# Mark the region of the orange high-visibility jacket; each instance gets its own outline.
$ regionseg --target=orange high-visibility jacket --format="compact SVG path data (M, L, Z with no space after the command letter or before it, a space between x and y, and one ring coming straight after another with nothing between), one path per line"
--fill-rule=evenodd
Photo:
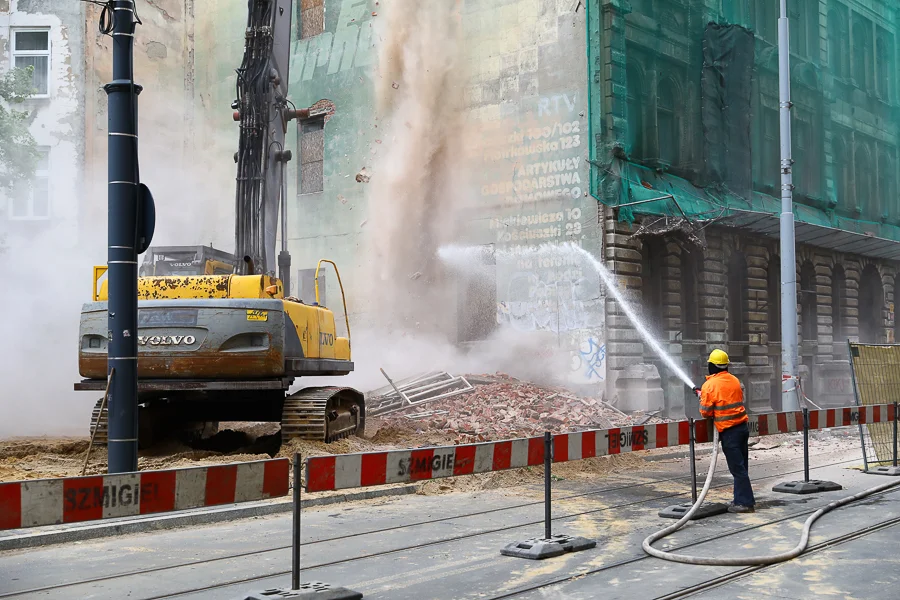
M701 388L700 405L700 412L703 417L712 418L717 429L720 433L730 427L740 424L749 420L743 403L743 393L738 379L727 371L723 371L714 375L707 376L707 380Z

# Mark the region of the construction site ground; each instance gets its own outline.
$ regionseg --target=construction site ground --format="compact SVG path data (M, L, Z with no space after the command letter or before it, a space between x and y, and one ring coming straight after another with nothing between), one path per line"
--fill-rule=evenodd
M790 563L759 569L675 565L644 556L639 543L649 534L673 522L656 516L660 508L690 500L688 459L647 460L647 452L554 466L554 532L588 537L598 541L594 549L539 562L500 556L504 544L542 535L541 468L523 469L491 486L471 484L475 477L436 480L423 486L420 494L309 508L302 512L302 578L355 588L370 599L631 598L729 598L884 597L899 578L890 558L900 519L900 496L893 490L826 515L812 531L812 552ZM170 598L242 598L248 592L289 585L291 515L282 514L210 525L0 553L0 598L128 598L143 600ZM693 544L679 552L710 556L756 555L783 551L796 545L803 521L817 508L841 497L886 482L887 478L861 473L857 430L849 428L818 432L812 437L812 478L834 480L845 487L844 491L803 496L772 493L774 483L802 478L800 435L766 437L751 450L751 473L759 509L752 515L723 515L696 522L661 543L661 548ZM730 501L731 479L721 458L710 498L716 501ZM700 481L708 465L709 444L698 446Z
M369 419L364 436L353 436L328 444L311 441L295 441L282 445L279 425L274 423L220 423L218 433L205 439L187 441L173 437L140 451L139 470L163 469L266 459L279 456L292 458L297 451L304 456L456 444L541 435L545 431L560 432L659 422L657 416L640 414L626 415L599 399L580 397L563 388L546 387L514 379L501 374L470 376L475 385L471 392ZM89 443L89 436L79 437L35 437L0 440L0 482L81 475ZM85 475L106 473L106 448L93 448Z

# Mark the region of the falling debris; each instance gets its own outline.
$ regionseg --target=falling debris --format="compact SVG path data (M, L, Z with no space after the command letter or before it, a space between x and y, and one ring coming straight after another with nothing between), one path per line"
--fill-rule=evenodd
M360 183L368 183L370 180L370 176L365 167L364 167L356 174L356 181Z

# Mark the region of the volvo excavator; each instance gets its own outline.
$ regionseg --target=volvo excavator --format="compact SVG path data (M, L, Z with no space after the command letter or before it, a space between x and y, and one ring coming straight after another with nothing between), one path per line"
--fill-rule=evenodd
M139 446L145 447L178 430L192 434L212 431L223 421L281 422L281 440L303 439L329 442L362 431L365 424L364 394L349 387L312 387L289 393L296 379L308 376L343 376L353 371L346 303L343 299L346 337L337 335L334 312L319 304L317 284L315 302L304 303L290 295L290 258L286 245L285 168L292 155L284 146L289 121L313 118L308 109L295 110L287 99L292 0L249 0L243 61L237 72L237 97L232 105L234 119L240 126L235 197L235 251L232 255L205 246L150 248L138 280L138 368ZM92 299L82 307L79 336L79 370L82 380L75 383L75 389L102 393L107 384L107 281L100 282L106 267L94 267ZM106 443L108 417L101 399L94 408L90 429L96 443ZM323 259L316 266L316 283L321 265L330 264L341 284L336 264ZM276 228L281 221L281 251L276 258Z

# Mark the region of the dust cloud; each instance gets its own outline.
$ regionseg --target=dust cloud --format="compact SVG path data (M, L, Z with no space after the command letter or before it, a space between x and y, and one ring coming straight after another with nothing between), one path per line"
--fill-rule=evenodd
M82 172L63 173L53 179L50 204L54 207L78 205L78 218L52 223L35 235L27 235L29 222L12 222L2 244L0 259L0 306L3 312L4 345L0 351L0 437L43 435L88 435L92 407L102 393L74 391L73 384L80 380L77 363L79 322L82 304L91 300L92 266L106 264L107 256L107 159L104 145L96 160ZM172 124L165 126L165 115L155 116L149 106L141 112L141 136L140 156L141 180L150 187L156 203L158 227L152 245L180 245L211 244L229 252L233 246L233 162L227 146L219 144L206 160L185 160L183 139L191 134L180 120L175 122L180 128L173 132ZM146 103L161 91L151 90L140 97ZM98 135L105 142L105 121ZM58 181L73 182L67 186L57 185Z
M469 80L459 1L449 2L386 2L382 7L378 33L380 40L375 95L377 123L385 138L372 168L367 190L370 224L367 303L372 305L355 325L352 347L356 371L341 381L365 391L386 385L380 366L395 379L433 370L461 373L489 373L498 371L539 383L557 383L569 376L571 357L558 349L559 337L551 332L524 332L496 325L495 279L483 268L484 258L477 252L456 256L454 261L441 260L438 249L464 240L465 215L475 202L479 162L487 145L497 141L483 138L483 124L479 125L465 105L464 91ZM460 322L479 318L482 331L494 331L485 339L465 347L458 344ZM478 311L459 297L460 288L467 288L467 301L482 305Z
M446 331L446 316L449 311L446 283L435 255L437 248L454 237L456 211L465 195L463 154L466 124L463 108L464 74L459 2L385 2L375 94L378 119L387 131L383 152L377 157L368 191L372 256L371 289L377 290L378 326L388 330L413 330L432 333Z

